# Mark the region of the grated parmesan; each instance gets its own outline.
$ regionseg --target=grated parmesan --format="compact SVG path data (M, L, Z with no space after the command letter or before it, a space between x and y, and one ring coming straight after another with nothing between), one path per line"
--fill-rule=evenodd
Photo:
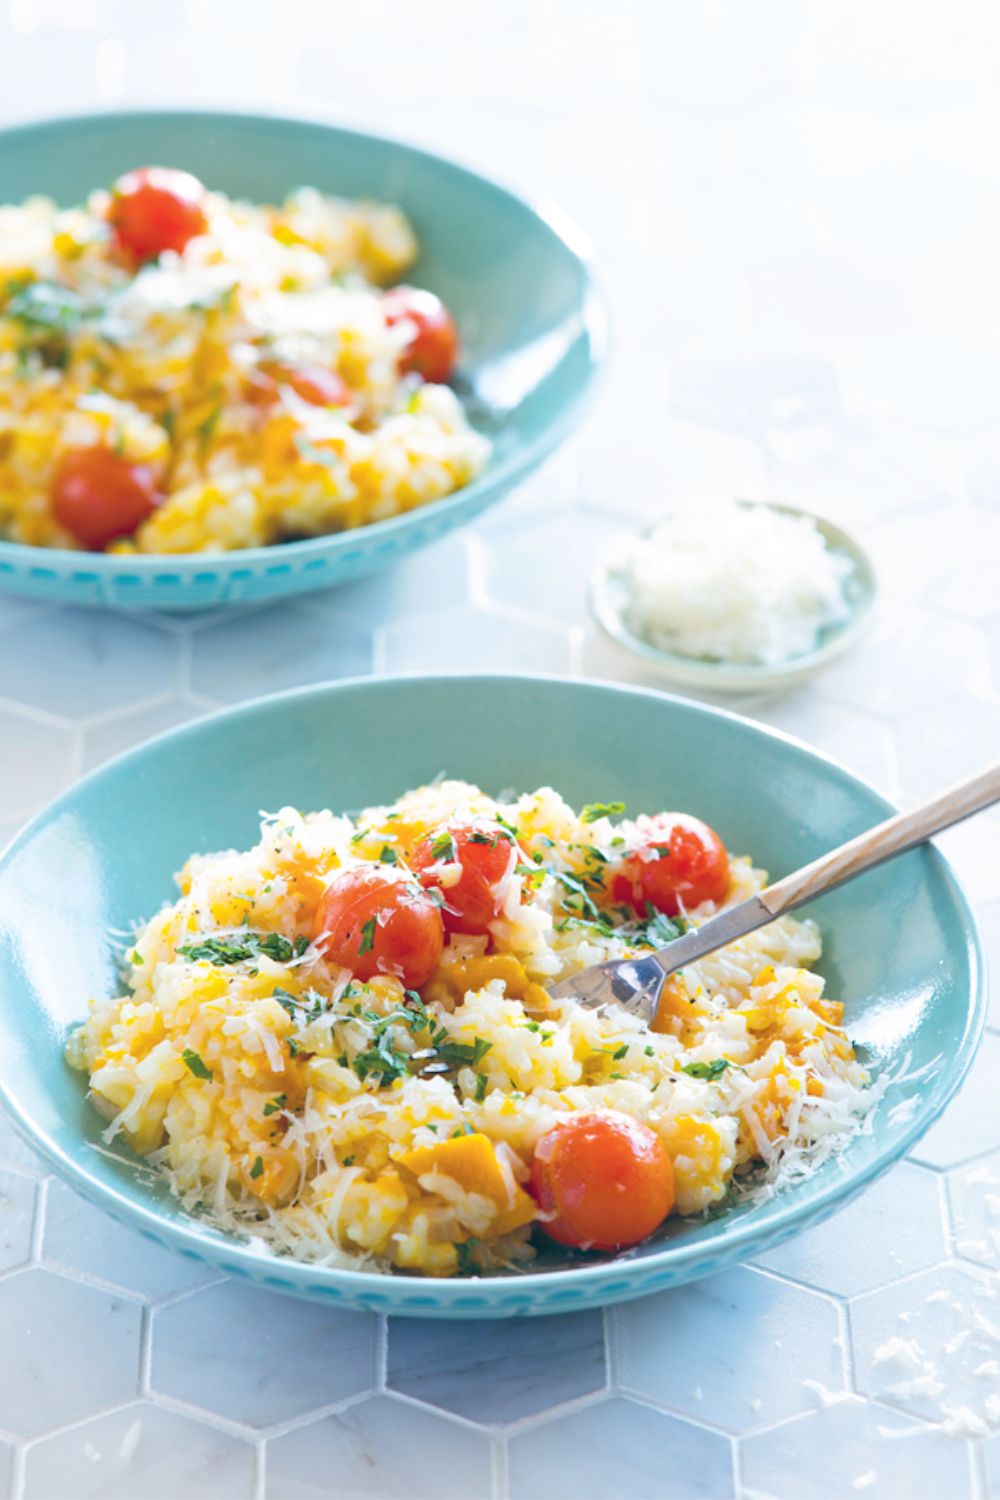
M844 621L850 612L844 585L854 568L850 559L829 549L813 518L788 514L763 505L724 504L681 510L634 544L625 566L632 596L627 616L630 629L656 647L693 658L777 666L814 649L823 628Z

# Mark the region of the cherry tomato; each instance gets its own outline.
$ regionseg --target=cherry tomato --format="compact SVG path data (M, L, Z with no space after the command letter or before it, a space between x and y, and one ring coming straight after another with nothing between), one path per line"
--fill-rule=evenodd
M190 240L205 231L207 224L204 208L205 190L199 180L187 172L154 166L142 168L125 174L114 186L108 214L115 246L124 257L136 265L154 259L167 250L181 252Z
M653 821L655 825L646 846L627 855L611 873L610 886L612 901L631 905L642 915L650 902L658 911L675 916L682 908L691 909L708 900L719 902L726 896L729 886L729 863L727 851L716 833L700 819L684 814L663 814Z
M315 942L328 960L350 970L363 982L378 974L396 975L409 988L418 988L429 979L440 959L444 942L444 926L436 904L417 882L398 871L375 865L360 865L339 871L328 885L318 905L314 926Z
M675 1200L673 1164L661 1141L647 1125L617 1112L573 1114L549 1130L537 1143L531 1168L531 1190L543 1213L554 1215L539 1222L544 1232L560 1244L585 1249L614 1250L638 1244L650 1236L669 1214Z
M414 331L408 344L399 356L400 373L419 373L427 382L444 383L450 378L458 358L459 348L457 331L451 315L437 296L430 292L400 285L383 294L382 305L387 324L392 327L404 320L413 325Z
M480 935L487 933L490 924L498 915L503 901L502 884L517 862L517 848L510 833L492 819L481 818L449 822L422 841L413 853L410 864L426 886L440 889L445 899L441 911L446 931ZM453 882L448 880L448 867L460 866L460 875Z
M50 486L52 509L57 521L89 550L101 550L115 539L131 535L152 512L159 500L155 472L150 466L132 463L116 454L108 447L100 445L67 450L58 461Z
M270 405L278 399L279 385L288 385L303 401L316 406L343 406L351 403L351 391L337 371L318 365L290 366L266 364L254 371L249 390L250 400L262 405Z

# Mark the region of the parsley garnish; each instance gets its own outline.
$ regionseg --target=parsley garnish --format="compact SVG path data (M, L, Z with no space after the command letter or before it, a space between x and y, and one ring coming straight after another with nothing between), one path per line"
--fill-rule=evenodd
M431 851L432 859L436 862L454 862L457 857L457 853L453 835L445 829L435 837L431 844Z
M717 1080L731 1065L729 1059L719 1058L708 1062L698 1061L684 1066L679 1070L688 1075L698 1079L711 1082Z
M455 1248L458 1258L458 1265L459 1273L465 1275L474 1275L479 1268L475 1256L475 1251L479 1243L478 1237L471 1237L463 1242L455 1242Z
M384 845L379 855L379 862L392 865L398 863L399 856L398 851L389 845Z
M211 441L223 412L223 406L221 402L212 408L197 428L197 434L202 444L206 444Z
M283 1093L276 1096L265 1104L263 1111L264 1116L267 1117L284 1109L287 1101L287 1096Z
M249 1176L253 1179L259 1178L263 1172L263 1163L262 1158L259 1154L255 1159L250 1171Z
M362 956L368 952L373 948L376 925L376 919L373 917L364 923L361 929L361 940L358 949L358 956Z
M619 801L605 803L592 803L585 805L581 812L581 820L585 823L592 823L604 817L611 818L621 816L626 810L626 803Z
M468 1066L475 1067L492 1047L492 1043L477 1035L472 1045L459 1042L440 1040L435 1040L435 1050L439 1059L451 1066Z
M212 1070L206 1066L198 1053L187 1047L182 1054L182 1059L190 1071L195 1077L208 1080L212 1078Z
M483 1073L476 1073L476 1087L474 1097L477 1103L484 1100L488 1083L487 1075Z
M179 946L176 953L192 960L204 960L218 966L227 966L251 959L263 954L278 962L289 962L296 950L288 939L277 933L260 934L248 932L245 936L233 939L207 938L194 944ZM308 946L308 940L298 939L296 945L303 942Z

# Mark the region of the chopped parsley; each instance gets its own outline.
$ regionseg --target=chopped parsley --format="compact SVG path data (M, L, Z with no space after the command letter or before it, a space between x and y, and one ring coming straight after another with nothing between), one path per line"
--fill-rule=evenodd
M699 1061L683 1066L680 1071L695 1078L710 1082L717 1080L731 1065L729 1060L724 1058L718 1058L708 1062Z
M288 963L296 952L301 956L309 942L301 938L297 940L295 946L279 933L260 934L248 932L243 936L234 939L206 938L194 944L178 946L177 953L193 961L204 960L218 966L228 966L264 955L278 962ZM303 942L305 947L299 947Z
M20 323L25 329L64 337L74 331L88 314L88 309L78 294L70 288L55 283L40 281L31 281L25 284L12 283L15 289L4 311L4 315Z
M376 924L376 919L373 917L364 923L361 929L361 940L357 950L360 957L373 949Z
M605 817L609 818L618 817L625 813L626 807L625 803L620 801L614 801L607 803L592 803L585 805L581 812L581 820L588 824Z
M386 844L379 853L379 862L386 864L393 865L398 863L399 857L397 850Z
M486 1074L482 1073L476 1073L476 1085L474 1097L476 1102L481 1102L484 1100L488 1084L488 1079Z
M460 1274L467 1275L475 1275L479 1268L475 1256L475 1251L479 1243L478 1237L471 1237L463 1242L455 1242L454 1247L458 1257L458 1269Z
M454 838L449 831L445 830L435 836L431 844L431 851L432 859L436 862L454 862L457 858L457 852Z
M263 1113L265 1117L278 1113L284 1109L287 1101L287 1097L283 1092L266 1103L263 1109Z
M201 443L207 445L214 435L224 410L223 404L220 402L211 408L205 417L198 425L196 431Z
M567 872L549 866L549 871L562 885L567 893L562 899L562 907L572 914L581 917L586 917L596 922L601 920L601 915L583 881Z
M466 1066L476 1067L492 1046L491 1042L477 1036L472 1044L440 1040L434 1042L436 1054L441 1061L455 1067Z
M249 1176L253 1179L259 1178L263 1172L263 1163L262 1158L259 1154L255 1159L250 1171Z
M198 1053L187 1047L182 1054L182 1058L191 1073L196 1077L201 1079L210 1080L213 1075L211 1069L207 1067Z
M622 1059L627 1055L630 1045L626 1042L619 1046L610 1054L613 1060L617 1061Z

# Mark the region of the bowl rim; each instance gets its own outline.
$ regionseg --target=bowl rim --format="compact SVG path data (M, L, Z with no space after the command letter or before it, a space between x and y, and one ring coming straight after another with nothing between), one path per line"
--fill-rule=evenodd
M235 568L259 569L268 565L303 566L332 551L349 550L370 536L377 541L429 514L443 517L501 489L510 489L561 444L590 408L606 365L610 339L608 296L596 271L593 243L572 217L551 200L525 195L491 173L482 172L457 156L380 131L339 122L321 112L167 106L89 110L19 120L0 128L0 141L31 135L58 134L97 122L170 122L181 119L254 125L299 126L357 141L372 141L455 172L469 184L477 183L542 224L579 268L582 276L579 318L591 352L584 381L569 399L560 403L541 431L529 442L498 462L491 458L483 472L470 483L432 503L354 529L258 547L223 552L122 554L40 546L0 539L0 566L13 571L86 572L98 577L139 576L148 584L161 575L185 577Z
M592 613L606 634L634 657L651 665L676 684L728 692L752 692L791 684L823 668L864 635L874 625L880 592L879 574L868 550L843 526L812 506L768 498L737 497L734 503L744 508L761 507L794 517L805 517L813 520L826 540L850 556L865 587L864 597L854 604L847 619L833 626L830 638L806 652L775 665L729 662L689 657L656 645L631 629L611 595L626 541L645 540L676 511L667 509L649 523L622 536L620 547L598 562L589 581L589 600Z
M441 1312L458 1311L472 1288L499 1306L509 1296L575 1288L584 1296L589 1285L600 1295L600 1283L617 1274L633 1280L632 1295L641 1295L642 1282L657 1270L671 1268L678 1282L698 1275L697 1262L708 1255L729 1264L759 1237L761 1227L748 1215L710 1249L696 1242L685 1245L665 1243L639 1260L620 1258L546 1271L525 1271L509 1277L462 1277L441 1278L330 1267L286 1257L263 1257L250 1245L191 1216L176 1222L163 1217L153 1200L137 1202L115 1184L98 1179L29 1122L9 1084L0 1074L0 1107L36 1153L85 1198L156 1240L215 1266L228 1257L227 1269L253 1279L266 1266L288 1274L278 1289L309 1296L329 1291L360 1302L367 1295L402 1301L407 1293L430 1298ZM785 745L812 760L841 783L861 790L890 816L898 808L865 779L797 737L729 710L658 690L588 678L570 678L551 673L455 671L429 674L414 672L335 679L257 697L205 715L127 749L84 776L46 805L0 851L0 872L52 817L68 809L81 788L92 789L150 751L175 750L210 725L234 723L312 699L343 692L360 693L412 682L482 684L531 682L653 700L695 715L738 726ZM806 1202L799 1202L792 1186L767 1224L767 1243L775 1243L794 1231L800 1218L809 1223L830 1214L841 1200L856 1195L908 1152L940 1116L961 1085L976 1054L985 1027L987 999L983 942L972 906L947 857L932 843L923 846L949 883L964 932L971 982L969 1003L960 1038L941 1070L947 1076L940 1096L930 1110L916 1111L893 1143L877 1150L870 1161L851 1176L831 1179Z

